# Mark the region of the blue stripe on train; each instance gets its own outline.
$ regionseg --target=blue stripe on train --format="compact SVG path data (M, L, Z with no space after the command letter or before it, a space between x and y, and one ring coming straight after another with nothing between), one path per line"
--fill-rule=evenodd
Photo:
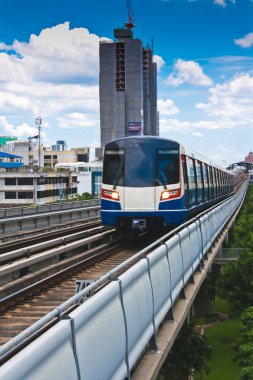
M121 210L121 206L120 202L114 201L109 200L101 199L101 210Z

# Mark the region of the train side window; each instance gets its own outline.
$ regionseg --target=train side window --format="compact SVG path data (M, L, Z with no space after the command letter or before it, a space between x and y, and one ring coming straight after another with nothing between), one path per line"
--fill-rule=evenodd
M117 186L124 186L124 164L125 160L124 155L124 151L122 150L113 151L111 150L106 150L104 156L103 178L103 183L106 184Z
M182 157L182 161L183 177L184 181L185 199L185 207L188 208L189 206L189 187L187 171L186 158L183 154Z
M216 179L215 172L215 168L212 167L212 171L213 183L213 197L216 198L217 196L217 188Z
M206 164L203 163L202 166L203 177L204 187L204 201L207 201L208 199L208 184L207 173L207 169Z
M218 184L218 196L221 196L221 179L220 172L221 171L217 170Z
M189 185L189 205L191 206L196 204L196 181L195 177L194 164L193 159L187 156L186 157L187 169Z
M209 171L209 178L210 194L210 199L213 199L214 197L214 189L213 180L213 176L212 167L210 166L208 167Z
M201 162L196 160L195 163L197 179L198 195L198 204L202 203L203 201L203 184L202 167Z
M216 183L216 197L219 197L219 180L218 173L218 169L215 169L215 173Z

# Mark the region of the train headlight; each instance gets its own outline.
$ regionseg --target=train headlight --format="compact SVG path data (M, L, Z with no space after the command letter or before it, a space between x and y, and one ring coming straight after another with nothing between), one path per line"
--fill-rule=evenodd
M160 199L161 201L165 200L172 199L180 197L181 193L181 189L179 188L180 189L170 190L166 190L162 191L161 196L160 194Z
M111 198L115 200L119 200L119 193L115 191L114 191L112 192L111 193Z
M109 199L119 201L120 197L118 192L113 190L102 189L101 193L101 197L107 199Z
M163 191L161 194L161 195L160 199L163 200L169 199L170 195L170 192L168 191Z

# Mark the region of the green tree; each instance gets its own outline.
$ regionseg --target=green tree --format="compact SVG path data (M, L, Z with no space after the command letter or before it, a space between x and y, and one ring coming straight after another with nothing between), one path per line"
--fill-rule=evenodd
M253 305L253 259L252 250L245 249L241 254L241 258L237 260L230 263L225 266L217 283L217 294L222 298L226 300L230 303L232 310L239 311L243 311L244 309Z
M205 335L201 335L195 331L193 323L186 323L182 328L160 372L159 377L160 380L166 380L168 374L170 379L171 380L188 380L192 370L201 374L209 372L209 367L206 365L212 354L212 349L209 345Z
M240 380L253 380L253 307L249 307L251 308L246 309L242 315L241 318L242 327L240 329L241 336L237 341L234 346L236 353L235 359L239 364L243 368L241 373Z

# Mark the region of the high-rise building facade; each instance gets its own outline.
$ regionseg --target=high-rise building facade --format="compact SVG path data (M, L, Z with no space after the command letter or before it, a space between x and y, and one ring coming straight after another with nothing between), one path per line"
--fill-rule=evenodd
M157 110L157 71L156 64L152 60L152 51L149 47L143 48L142 40L133 38L133 33L131 28L114 29L115 42L104 41L100 43L100 118L101 148L103 148L107 142L117 138L133 135L158 135Z

